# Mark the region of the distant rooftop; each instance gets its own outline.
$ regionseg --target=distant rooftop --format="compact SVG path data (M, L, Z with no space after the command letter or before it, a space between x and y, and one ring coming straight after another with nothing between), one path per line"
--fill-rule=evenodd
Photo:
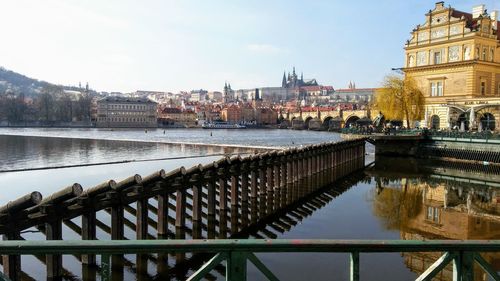
M135 98L129 97L109 96L99 100L100 101L114 102L133 103L144 103L155 104L157 103L147 98L143 98L139 97Z

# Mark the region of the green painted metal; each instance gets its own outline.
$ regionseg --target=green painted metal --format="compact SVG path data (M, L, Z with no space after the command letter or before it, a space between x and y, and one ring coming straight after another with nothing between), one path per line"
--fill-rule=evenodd
M500 281L500 277L498 274L491 266L479 253L475 253L474 256L475 261L479 264L482 269L492 278L496 281Z
M351 252L350 255L350 280L353 281L359 281L359 252Z
M247 259L248 253L245 252L231 251L228 257L226 267L226 280L232 280L247 281Z
M247 266L247 261L251 262L271 281L279 280L253 253L306 252L339 252L350 253L351 269L351 280L359 280L359 253L390 252L444 252L446 253L416 280L429 280L452 260L454 267L454 280L461 281L473 280L473 264L475 260L495 280L500 280L499 276L483 258L477 252L500 252L500 240L482 241L466 241L440 240L428 241L406 240L288 240L284 239L270 240L262 240L256 239L242 240L222 239L220 240L85 240L72 241L66 240L38 241L0 241L0 255L69 254L75 255L88 254L100 254L102 265L101 280L110 280L111 276L110 255L115 254L166 253L183 253L187 252L204 253L217 253L210 261L192 275L188 280L202 280L207 273L222 262L226 260L226 280L246 280ZM1 275L0 280L5 280Z
M32 241L0 241L0 254L7 255L15 254L20 255L45 254L116 254L185 252L214 253L234 251L257 252L335 252L339 253L362 252L370 253L379 252L450 252L459 251L482 252L500 252L500 240L469 240L465 241L445 240L431 240L427 241L411 240L335 240L321 239L317 240L297 239L249 239L187 240L173 240L54 240Z
M474 281L474 268L473 270L474 261L473 257L474 253L472 252L460 252L460 256L462 265L461 266L462 270L461 275L461 281Z
M279 280L255 255L256 254L250 253L248 254L248 258L268 279L268 280L273 281L279 281Z
M203 280L206 274L216 267L218 265L223 261L226 260L228 255L225 253L218 253L211 259L206 263L199 269L188 278L187 281L196 281Z
M462 271L461 259L459 258L454 258L453 261L453 281L461 281ZM454 256L459 256L459 253L458 253Z
M101 256L101 280L104 281L108 281L112 280L111 277L111 259L109 254L104 254L102 255Z
M448 252L446 252L435 262L425 271L415 280L418 281L431 281L436 275L438 273L450 262L454 259L456 258L456 254Z

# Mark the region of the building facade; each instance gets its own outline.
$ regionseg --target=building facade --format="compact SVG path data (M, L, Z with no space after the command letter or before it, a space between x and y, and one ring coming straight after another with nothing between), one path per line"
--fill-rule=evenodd
M183 110L179 108L173 107L164 107L159 112L158 121L161 126L173 126L190 127L194 127L196 124L198 116L193 110Z
M424 120L420 120L420 126L439 129L459 128L463 130L499 130L500 108L500 32L498 28L499 24L497 20L498 13L495 11L488 14L484 5L477 6L472 9L472 13L463 12L445 6L444 2L439 2L425 16L425 22L419 25L411 32L412 36L407 42L405 48L406 59L403 70L408 77L412 77L424 94L426 101Z
M96 127L125 127L146 128L157 127L157 103L154 102L146 98L136 98L114 97L107 97L97 101L97 110Z

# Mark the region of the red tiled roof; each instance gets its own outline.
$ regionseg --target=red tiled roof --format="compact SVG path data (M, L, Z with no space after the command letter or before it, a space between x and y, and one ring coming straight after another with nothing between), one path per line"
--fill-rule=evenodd
M177 114L181 113L181 109L177 108L171 108L167 107L162 110L163 115L164 114Z
M304 86L300 87L300 90L311 91L329 90L333 90L333 87L331 86Z
M356 88L354 89L339 89L335 90L335 93L345 93L362 92L369 92L377 90L377 88Z
M463 16L467 23L466 22L466 27L471 28L473 29L477 27L477 24L478 18L473 18L473 15L469 13L456 10L452 9L451 17L460 18ZM497 29L496 31L497 39L500 40L500 29L498 28L500 25L500 21L497 21Z

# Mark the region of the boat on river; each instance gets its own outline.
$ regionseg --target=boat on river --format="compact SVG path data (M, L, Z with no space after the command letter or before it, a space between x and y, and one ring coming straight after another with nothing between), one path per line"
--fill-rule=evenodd
M224 122L217 122L213 123L204 123L202 126L203 129L245 129L246 127L245 125L235 124L231 124Z

